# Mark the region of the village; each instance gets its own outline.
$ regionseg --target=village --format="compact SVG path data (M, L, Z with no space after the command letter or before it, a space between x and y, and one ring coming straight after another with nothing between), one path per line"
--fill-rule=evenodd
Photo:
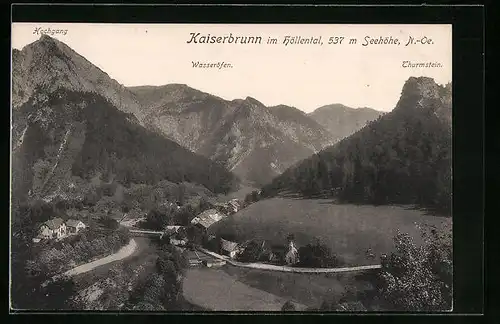
M187 249L191 253L188 253L190 266L196 266L203 265L209 267L215 267L225 265L227 260L232 260L244 262L261 262L279 265L295 265L298 261L298 251L293 239L293 235L288 237L288 245L270 245L263 241L259 242L259 248L255 249L255 243L252 239L242 242L234 242L212 233L211 229L213 225L237 213L243 206L241 202L237 199L232 199L225 203L217 203L211 208L202 212L192 219L189 226L185 227L181 226L166 226L165 230L160 237L168 237L171 244L176 246L184 251Z
M229 260L245 263L253 263L257 262L265 264L294 266L299 260L298 251L292 234L287 237L287 245L270 244L263 240L259 241L249 240L242 242L236 242L212 233L210 230L213 225L237 213L244 205L237 199L232 199L226 202L218 202L192 219L188 226L178 225L166 225L162 231L144 229L136 226L145 219L142 217L128 219L132 213L127 213L117 221L118 225L128 229L132 236L141 236L158 237L162 239L166 239L179 250L187 253L190 266L197 266L216 267L223 266ZM33 239L33 243L56 241L61 241L84 230L90 230L89 224L91 217L87 219L87 224L80 220L69 218L65 220L58 217L49 220L39 225L37 233ZM179 210L180 206L170 202L165 202L166 205L175 205Z

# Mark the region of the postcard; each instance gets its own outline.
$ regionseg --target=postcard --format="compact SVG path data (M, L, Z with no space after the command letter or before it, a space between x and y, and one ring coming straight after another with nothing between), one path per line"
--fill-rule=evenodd
M439 312L452 310L452 81L452 27L444 24L142 24L88 23L12 23L11 156L11 223L10 304L12 310L64 311L245 312Z

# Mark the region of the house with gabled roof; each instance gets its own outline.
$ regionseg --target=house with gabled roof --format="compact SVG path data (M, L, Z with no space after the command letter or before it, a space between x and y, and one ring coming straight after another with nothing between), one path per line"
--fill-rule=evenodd
M81 230L86 228L86 226L83 222L79 220L70 219L66 221L67 232L70 234L75 234L79 232Z
M229 241L221 238L220 241L220 249L221 253L230 257L231 258L235 258L237 254L241 252L242 250L238 243Z
M47 221L41 224L39 228L39 237L44 238L56 238L58 239L64 237L67 233L67 228L65 223L63 219L59 218L55 218Z
M226 215L221 212L216 210L217 209L209 209L199 214L199 215L192 219L191 224L200 227L205 230L207 230L210 226L223 219L227 217Z

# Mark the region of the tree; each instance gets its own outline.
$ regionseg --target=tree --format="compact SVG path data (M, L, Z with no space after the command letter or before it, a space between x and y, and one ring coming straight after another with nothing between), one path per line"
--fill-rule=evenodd
M144 226L150 229L157 230L162 230L168 223L168 216L157 209L152 209L146 216L146 220Z
M180 183L177 188L177 200L180 205L184 205L186 197L186 186L184 183Z
M202 196L199 203L198 210L197 212L200 213L207 210L212 208L214 207L212 203L209 202L206 196Z
M188 205L184 205L180 210L174 212L174 220L175 224L184 226L188 226L193 218L196 216L196 212L194 208L189 204Z
M292 301L288 300L290 301L285 302L284 306L283 304L281 311L282 310L283 312L296 311L296 309L295 305Z
M13 260L12 269L13 267L11 295L12 307L15 309L50 310L59 310L70 309L73 305L71 299L76 292L76 287L74 281L70 278L65 278L55 281L49 281L45 287L41 284L51 278L47 275L31 262L28 264L26 269L20 268L19 260ZM38 268L33 272L33 268Z
M107 215L103 215L100 219L101 224L107 228L113 230L114 230L118 229L119 225L118 221L114 219Z
M242 262L255 262L259 260L259 258L263 251L262 250L262 245L254 241L250 241L245 248L238 256L238 260Z
M158 273L164 278L164 288L162 296L163 305L167 310L176 309L178 301L182 288L182 277L184 272L188 265L186 257L182 254L173 246L169 244L162 244L156 264Z
M255 190L251 192L252 201L255 202L259 200L259 192Z
M130 239L130 233L128 228L124 227L121 227L117 230L117 234L119 238L122 245L129 243Z
M186 240L188 239L188 235L187 231L185 227L180 227L176 232L174 235L174 238L181 240Z
M299 248L299 266L316 268L333 267L338 265L339 263L336 257L326 245L323 245L319 243L313 244L309 244L305 246Z
M422 246L417 246L413 241L412 237L405 233L398 233L394 239L396 251L382 260L382 269L376 280L376 285L381 297L385 302L387 308L399 311L427 311L450 310L452 301L451 290L452 280L451 241L450 237L441 235L434 229L428 234L425 230L422 234L425 241Z
M70 278L66 278L49 283L46 287L40 289L40 297L36 299L38 307L43 309L50 310L57 310L70 309L75 306L71 302L73 296L77 292L75 282ZM42 306L38 303L43 300Z

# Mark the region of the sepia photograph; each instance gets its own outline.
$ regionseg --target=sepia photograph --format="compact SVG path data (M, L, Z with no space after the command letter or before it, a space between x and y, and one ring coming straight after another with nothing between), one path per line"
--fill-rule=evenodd
M453 308L452 199L452 25L442 24L158 24L74 23L13 23L11 27L11 121L10 310L52 311L189 312L451 312Z

